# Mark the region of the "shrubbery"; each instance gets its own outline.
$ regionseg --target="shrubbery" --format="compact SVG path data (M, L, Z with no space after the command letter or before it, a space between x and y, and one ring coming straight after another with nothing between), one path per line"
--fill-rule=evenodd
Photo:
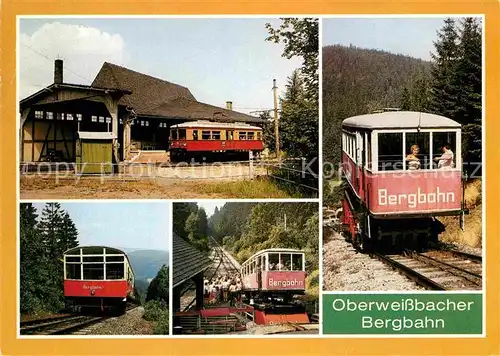
M147 302L144 306L145 310L144 318L145 320L153 322L153 334L159 334L164 335L169 333L169 311L168 304L162 301L156 300L152 300Z

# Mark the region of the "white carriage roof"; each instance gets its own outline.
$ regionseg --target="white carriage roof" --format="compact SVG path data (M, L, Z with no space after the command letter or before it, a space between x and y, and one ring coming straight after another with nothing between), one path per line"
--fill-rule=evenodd
M105 246L78 246L76 247L68 250L64 252L65 255L72 254L80 254L80 250L82 250L82 255L95 254L103 254L105 247L107 255L108 254L120 254L127 255L123 251L116 248Z
M243 264L244 264L253 258L259 255L266 253L304 253L304 251L296 249L284 248L272 248L268 249L262 250L256 253L246 260Z
M196 121L192 122L185 122L180 124L172 125L171 128L194 128L198 127L203 128L221 128L244 129L249 129L262 130L260 127L242 123L224 123L205 121Z
M461 128L460 124L449 118L442 116L433 114L408 111L394 111L388 112L361 115L352 117L345 119L342 123L343 126L367 128L372 129L412 129L420 127L421 128Z

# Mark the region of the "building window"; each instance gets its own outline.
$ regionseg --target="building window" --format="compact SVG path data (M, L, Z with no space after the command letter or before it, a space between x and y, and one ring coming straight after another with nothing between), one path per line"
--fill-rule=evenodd
M145 121L145 126L149 126L149 121Z
M121 119L119 119L119 124L123 124L123 120Z
M104 123L105 122L105 118L101 116L99 116L99 123Z
M51 120L53 120L53 112L46 112L46 119Z
M91 121L93 122L97 122L97 116L93 115L91 117Z
M111 117L106 117L106 123L111 123Z
M77 119L78 121L82 121L82 117L83 119L82 114L76 114Z
M35 118L39 119L43 119L43 116L44 112L42 111L35 111Z
M75 120L74 119L73 115L69 113L66 113L66 120L71 121Z

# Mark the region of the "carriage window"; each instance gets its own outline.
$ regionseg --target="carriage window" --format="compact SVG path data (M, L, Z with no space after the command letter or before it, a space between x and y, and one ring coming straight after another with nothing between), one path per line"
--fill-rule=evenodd
M271 253L267 256L269 256L269 261L268 259L269 266L269 270L277 270L277 267L279 263L279 254L275 253Z
M260 140L258 141L262 140L262 134L259 130L259 132L257 132L257 140Z
M122 262L124 261L124 257L123 255L121 256L106 256L106 262Z
M302 257L304 255L300 254L293 254L292 257L292 267L293 271L302 271L303 268Z
M209 140L211 136L211 135L210 131L202 131L202 139L205 140Z
M78 264L74 263L68 263L70 264L66 264L66 279L75 279L80 280L81 278L81 265L79 262Z
M177 136L177 131L176 129L172 129L171 132L171 139L173 140L177 140L178 134Z
M84 256L83 258L83 262L104 262L104 256L94 256L90 257Z
M366 149L365 153L366 151L365 167L370 170L372 169L372 156L371 137L371 133L366 134L366 136L367 139L365 141Z
M432 137L433 145L432 160L434 168L443 169L456 168L456 154L457 150L456 143L456 132L433 132Z
M248 140L254 140L255 136L255 132L248 132Z
M378 133L378 168L380 171L384 171L403 170L403 160L402 133Z
M281 254L281 266L280 270L283 271L287 271L291 270L291 254L287 254L289 253L285 254Z
M112 263L110 264L106 264L106 279L124 279L124 267L125 267L124 263Z
M88 280L103 280L104 278L104 265L103 263L99 264L95 264L92 263L88 264L83 264L83 279Z
M212 139L215 140L220 140L221 136L221 132L219 131L212 131Z
M233 140L234 138L233 139L234 135L234 131L230 130L232 131L226 131L226 136L227 140Z
M266 268L266 255L263 255L262 257L262 261L261 270L265 270Z
M80 256L75 256L69 257L71 256L66 256L66 262L75 262L80 263L81 261L81 260Z
M198 140L198 130L193 130L193 140Z
M405 142L406 140L405 155L405 169L410 170L427 169L432 168L430 164L429 156L430 152L430 134L427 132L422 132L418 133L406 133Z
M178 133L179 137L179 140L185 140L186 138L186 129L179 129Z
M245 132L239 132L239 140L246 140L247 133Z

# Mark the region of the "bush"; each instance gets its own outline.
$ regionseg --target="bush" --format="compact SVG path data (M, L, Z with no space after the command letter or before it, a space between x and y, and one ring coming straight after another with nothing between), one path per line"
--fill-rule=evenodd
M168 304L162 301L157 300L147 301L144 306L145 312L143 317L145 320L153 322L153 334L159 334L164 335L169 333L169 311Z

